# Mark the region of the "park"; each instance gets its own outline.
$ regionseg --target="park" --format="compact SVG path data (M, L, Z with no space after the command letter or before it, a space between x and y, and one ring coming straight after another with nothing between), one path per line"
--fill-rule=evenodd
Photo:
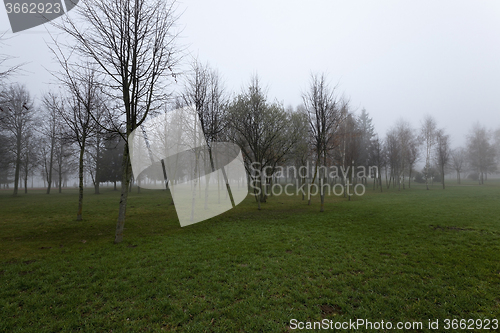
M0 332L7 332L345 332L500 332L500 94L499 2L494 0L433 2L272 1L118 0L60 0L61 11L48 13L43 3L32 14L27 3L7 4L0 25Z
M98 196L87 190L83 221L76 221L74 213L79 193L69 188L62 194L47 195L41 190L34 190L24 196L12 197L11 191L1 190L0 195L1 218L0 267L1 295L0 332L106 331L134 332L143 331L215 332L258 331L288 332L293 318L301 322L329 320L335 323L358 319L391 322L455 319L492 320L500 317L500 267L498 254L500 250L500 182L491 179L487 185L468 182L442 190L437 183L428 191L422 183L401 191L392 189L381 192L368 189L365 196L348 199L327 195L324 212L317 212L319 196L313 197L311 206L299 196L271 197L258 211L255 199L250 195L236 208L209 220L180 228L168 191L134 190L130 193L124 242L113 244L119 192L105 187Z

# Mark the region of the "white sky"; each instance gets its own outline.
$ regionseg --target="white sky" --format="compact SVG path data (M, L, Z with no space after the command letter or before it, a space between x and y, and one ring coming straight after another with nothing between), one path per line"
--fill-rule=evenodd
M500 0L464 1L318 1L238 1L220 0L204 1L184 0L178 3L182 15L178 23L184 28L180 43L186 45L191 54L219 69L229 90L240 92L252 74L257 73L269 90L268 97L293 106L301 103L301 92L307 88L311 73L327 73L332 85L339 84L338 91L350 98L352 106L360 110L365 107L373 119L377 132L382 135L400 118L407 119L416 129L426 114L431 114L436 118L439 127L445 127L451 135L455 145L461 145L472 124L477 121L490 128L500 128ZM0 8L0 31L9 31L6 35L15 37L0 52L18 57L19 62L31 62L25 68L27 74L14 78L27 84L37 98L51 88L46 84L52 80L45 68L56 68L45 42L51 39L43 26L16 34L11 33L5 8Z

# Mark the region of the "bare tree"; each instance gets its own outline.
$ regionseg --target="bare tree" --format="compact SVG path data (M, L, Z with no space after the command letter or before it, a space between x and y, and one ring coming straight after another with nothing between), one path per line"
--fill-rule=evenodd
M116 92L122 102L122 117L124 124L120 133L125 141L122 168L122 186L115 237L115 243L122 242L125 220L129 186L132 173L127 140L132 131L145 121L149 113L160 107L166 100L170 76L175 77L174 68L179 60L179 53L175 43L177 33L173 30L177 18L174 13L175 3L161 0L106 0L97 2L89 0L81 0L76 10L84 24L80 25L68 19L58 26L76 41L75 51L84 58L92 59L98 66L100 73L106 77L110 91Z
M337 159L345 170L343 179L344 185L349 186L354 185L357 179L354 174L354 171L359 164L362 157L362 146L363 130L358 125L358 121L354 114L348 111L347 107L342 107L340 110L344 119L336 132L334 140L337 153ZM344 197L347 197L349 191L345 190L344 193ZM351 195L349 195L347 199L351 200Z
M428 182L429 176L429 171L431 167L432 157L433 148L435 144L436 128L436 122L432 116L428 115L424 119L421 129L420 138L423 143L425 150L425 158L426 158L424 170L424 174L426 185L427 190L429 190L429 186Z
M387 181L387 167L386 170L386 183L388 190L390 187L392 182L394 188L396 184L396 177L399 177L400 172L399 169L400 168L401 152L397 132L394 128L387 132L384 144L384 149L386 152L387 161L387 165L390 170L389 178Z
M359 164L365 167L369 167L369 159L372 140L375 136L375 128L372 123L373 119L369 117L368 113L365 108L363 108L360 115L358 120L361 137L360 135L360 141Z
M307 168L304 168L307 164L311 156L310 146L309 125L307 114L303 105L299 105L295 112L291 113L291 120L293 125L296 129L296 133L297 139L291 150L289 155L295 166L296 173L294 176L300 179L300 187L297 181L297 185L301 190L302 196L302 200L305 200L305 193L303 190L307 174L303 174L305 170L307 173Z
M444 129L440 129L436 131L436 156L435 154L436 163L439 168L441 176L442 186L445 190L445 171L449 163L450 159L450 153L451 151L449 135L445 134Z
M4 91L0 92L0 125L2 129L10 133L13 139L13 150L15 158L14 190L13 195L16 196L18 192L23 150L23 145L26 141L26 137L30 134L30 125L33 119L34 107L34 102L25 86L14 84L8 87Z
M63 182L67 175L70 171L72 164L70 161L75 152L72 151L71 142L67 138L67 137L64 133L59 136L56 142L56 146L54 150L54 171L56 172L57 178L56 184L58 188L58 193L62 193Z
M25 194L27 193L28 183L28 178L30 174L33 174L34 170L38 167L39 163L39 157L37 141L38 138L35 136L33 131L29 131L27 135L25 136L23 146L21 162L21 169L24 182L24 188Z
M289 133L295 129L290 128L290 115L284 110L283 106L277 103L269 104L266 96L259 83L259 79L255 76L251 81L247 91L236 97L229 107L232 131L230 139L241 147L247 170L250 175L254 176L252 182L259 211L261 207L261 202L267 202L267 193L262 183L267 184L268 178L274 174L277 165L282 162L287 153L291 150L296 140L296 136Z
M81 66L77 66L69 63L69 59L64 57L62 51L56 52L53 48L53 52L61 65L62 71L57 73L53 73L57 80L64 85L67 91L68 95L63 102L54 105L59 115L67 126L67 130L65 136L69 143L77 143L79 150L78 168L79 186L79 198L77 214L77 221L82 221L83 201L84 175L84 155L88 149L89 141L94 137L98 137L102 130L101 126L105 125L104 116L105 102L102 96L95 66L90 63ZM99 142L97 142L97 151L99 151Z
M43 141L43 145L41 150L42 154L42 160L45 178L47 182L47 188L46 193L49 194L52 186L55 157L56 151L62 137L61 135L63 131L62 126L63 121L60 116L60 111L62 108L62 101L60 97L52 93L48 93L43 98L42 102L44 111L42 124L39 129L44 137Z
M457 183L461 185L461 173L465 166L466 158L466 150L463 148L457 148L453 150L452 150L450 155L451 157L451 163L453 167L457 174Z
M229 101L220 76L216 70L211 69L208 64L203 65L196 58L191 65L191 72L186 77L182 94L182 101L188 106L193 106L200 121L201 128L208 148L208 156L212 171L215 171L214 151L214 144L218 141L223 141L228 124L227 113ZM225 169L221 169L228 194L231 190L228 180ZM205 209L207 209L208 199L208 185L205 194ZM232 201L232 195L230 197Z
M411 186L412 174L415 163L419 160L420 154L420 143L418 139L418 136L416 136L414 131L412 131L412 134L408 143L408 151L407 155L408 169L409 172L408 176L408 187L410 188Z
M493 134L494 140L494 148L497 160L497 171L500 167L500 128L499 128L495 130Z
M408 169L410 175L411 171L410 162L414 163L414 156L412 156L412 151L411 147L414 143L414 136L413 130L408 122L403 120L401 120L396 124L396 128L395 128L398 145L397 149L399 150L398 166L397 168L398 172L397 176L398 180L398 188L401 189L401 185L403 185L403 190L405 186L405 173Z
M13 181L11 179L12 175L12 165L13 157L11 152L9 148L11 142L11 138L6 135L0 134L0 185L4 185L4 189L7 185ZM1 110L0 113L1 116Z
M20 64L11 66L7 66L7 68L5 68L4 64L10 60L14 58L5 54L0 54L0 82L7 78L9 76L20 70L20 68L25 64ZM2 32L4 33L0 33L0 45L5 45L6 43L4 42L8 39L5 36L6 32Z
M313 181L315 180L320 162L326 167L328 153L336 147L335 136L338 129L347 115L342 112L342 102L335 93L335 88L331 88L327 82L325 75L318 76L312 74L309 90L302 95L304 106L308 117L312 142L316 156L315 171ZM321 168L322 174L320 175L321 179L320 189L321 205L320 212L324 211L324 183L326 176L325 168Z
M496 171L496 163L495 159L496 153L494 146L490 142L491 136L485 127L477 124L472 128L467 140L468 161L470 166L477 172L479 184L484 184L484 180L487 176L487 174Z
M359 165L369 168L370 150L372 149L373 139L375 136L375 131L374 126L372 123L372 118L369 117L368 113L365 108L363 108L357 122L358 122L359 132L360 130L359 145Z
M377 173L373 175L374 179L374 190L376 186L380 186L380 191L383 192L382 179L381 172L383 168L386 168L386 157L384 148L382 143L377 134L371 142L370 146L371 148L369 152L369 156L368 160L371 166L377 166Z
M200 120L201 125L208 147L211 162L213 167L212 148L214 142L223 140L228 124L227 114L228 98L220 76L216 70L211 69L209 65L202 65L196 59L192 64L191 72L186 77L182 99L185 104L189 106L194 105L196 111Z
M88 171L91 177L94 188L94 194L100 194L100 186L101 178L100 174L102 167L102 156L104 148L104 138L105 133L100 131L98 126L90 139L88 148L86 152L89 156L88 163Z

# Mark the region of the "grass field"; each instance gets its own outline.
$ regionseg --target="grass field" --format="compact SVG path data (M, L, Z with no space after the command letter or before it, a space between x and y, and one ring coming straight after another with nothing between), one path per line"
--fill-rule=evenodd
M375 321L422 321L425 333L428 320L439 319L440 329L431 332L452 332L443 328L443 319L500 319L500 184L480 186L450 186L444 191L436 184L429 192L418 186L398 192L394 190L378 193L368 189L366 195L349 201L335 197L327 197L324 214L319 212L318 197L310 207L298 197L272 197L260 212L250 196L238 207L215 218L184 228L180 228L169 194L165 191L134 191L129 198L124 243L113 245L119 193L105 189L103 194L93 195L90 188L84 199L84 221L76 222L77 192L72 190L46 195L39 191L13 198L10 191L0 191L0 332L134 332L163 331L198 332L290 332L290 320L319 321L326 318L338 322L360 319Z

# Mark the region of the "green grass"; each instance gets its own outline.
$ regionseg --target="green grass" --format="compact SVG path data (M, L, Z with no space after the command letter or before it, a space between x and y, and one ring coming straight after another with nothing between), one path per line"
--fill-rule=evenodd
M61 331L110 332L175 331L184 332L287 332L292 318L302 321L365 319L373 321L426 321L445 318L458 319L500 318L500 185L450 186L443 192L436 183L429 192L417 185L403 191L373 192L369 186L365 196L348 201L335 197L326 198L325 213L319 213L318 197L310 207L298 197L272 197L260 212L250 196L238 207L215 218L184 228L180 228L169 194L164 191L146 191L130 194L124 243L113 245L119 193L109 190L100 195L85 193L84 222L75 222L77 193L69 190L62 194L45 195L40 191L13 198L10 191L0 191L0 332L54 332Z

